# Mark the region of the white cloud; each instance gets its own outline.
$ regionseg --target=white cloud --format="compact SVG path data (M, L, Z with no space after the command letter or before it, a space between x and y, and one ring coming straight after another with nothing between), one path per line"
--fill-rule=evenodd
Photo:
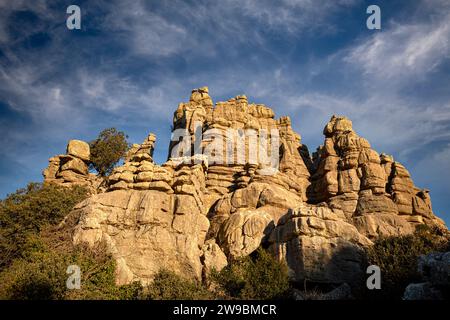
M411 81L410 77L421 77L432 71L447 59L450 59L450 14L448 13L435 21L418 23L402 24L391 23L389 26L374 35L363 40L349 51L344 61L362 69L368 77L385 80L398 80Z
M427 106L413 106L401 97L383 96L381 92L376 92L367 99L359 100L353 97L345 97L316 93L309 93L288 99L288 106L293 110L302 110L306 114L306 118L301 119L303 133L313 132L314 128L322 128L333 114L347 116L353 121L354 129L362 136L366 138L381 152L389 152L399 156L404 159L414 157L414 153L424 148L433 141L450 140L450 103L446 105L431 104Z
M449 56L450 21L445 13L431 21L402 24L389 23L382 31L358 42L331 58L316 58L306 64L305 69L312 73L298 74L282 62L256 70L250 66L244 66L243 70L233 69L219 63L213 71L200 70L187 77L180 78L176 72L162 73L156 84L137 83L117 73L113 66L101 66L89 71L81 64L71 81L41 79L45 75L51 73L64 58L55 56L44 59L35 56L30 59L16 58L13 52L5 52L15 61L14 68L0 70L4 90L10 90L9 98L17 97L11 104L18 111L32 114L36 121L57 121L68 112L74 114L75 122L89 121L89 114L99 110L120 117L126 114L142 119L150 118L169 119L179 100L188 98L190 86L210 85L213 97L233 93L238 94L245 93L259 102L273 103L277 115L290 114L295 111L316 113L321 115L300 121L299 133L312 129L314 135L320 135L320 129L333 113L347 115L370 136L394 150L402 150L404 145L420 146L427 141L444 136L447 129L442 123L449 120L449 105L420 104L401 93L403 86L417 81L414 77L436 70ZM218 44L238 53L243 42L262 42L256 31L268 28L292 36L300 36L302 32L324 27L333 13L358 3L352 0L333 1L283 0L278 2L245 0L226 0L214 4L206 3L190 6L182 1L171 2L170 10L150 11L143 1L112 3L103 24L110 30L112 39L121 39L130 50L124 56L147 55L157 64L161 58L178 54L189 60L193 49L196 56L212 55ZM332 71L345 74L348 64L357 67L349 79L349 87L353 83L363 90L364 100L346 93L332 93L314 88L306 89L303 84L316 76ZM184 17L182 23L169 15L173 9ZM47 11L45 4L31 8L37 12ZM249 30L245 22L253 18L255 23ZM25 7L27 2L19 2L13 8ZM55 41L52 48L59 46L61 42ZM0 9L6 6L0 1Z
M446 200L450 191L450 185L448 182L447 176L450 171L450 144L442 145L441 149L429 154L421 160L412 168L417 175L421 183L427 187L434 186L437 188L431 190L432 200L434 194L441 193Z
M259 0L224 0L216 2L196 2L188 3L184 1L172 0L168 6L163 5L161 10L154 11L146 7L146 1L139 0L130 2L116 2L109 6L110 10L104 21L104 27L125 41L129 42L134 54L140 54L161 57L192 52L205 57L212 56L217 53L218 47L227 44L226 49L232 52L238 49L240 44L251 43L260 45L263 50L264 42L262 33L268 30L279 32L286 36L298 39L303 34L310 31L335 32L338 27L331 22L334 14L349 8L361 0L283 0L279 1Z
M37 121L53 119L64 115L68 110L68 106L61 86L54 83L46 83L41 80L40 68L29 65L22 65L10 70L0 69L0 78L3 85L0 91L8 91L8 102L11 108L18 112L29 114Z
M124 41L129 41L131 49L137 54L144 54L154 56L166 56L180 51L186 45L189 40L187 30L183 27L167 20L163 17L145 8L143 1L134 1L130 2L116 2L110 6L110 11L104 22L104 27L112 32L117 34L118 38L122 36Z
M291 33L300 33L306 30L315 30L323 28L329 31L335 27L330 23L329 18L338 11L347 9L360 1L356 0L337 0L333 1L319 0L282 0L274 2L272 1L250 0L231 0L230 2L236 4L243 11L245 15L256 18L261 25L269 28Z

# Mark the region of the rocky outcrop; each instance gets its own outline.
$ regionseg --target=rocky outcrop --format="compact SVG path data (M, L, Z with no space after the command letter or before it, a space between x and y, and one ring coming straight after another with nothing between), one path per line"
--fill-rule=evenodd
M208 155L209 166L206 181L206 185L210 193L215 194L219 197L239 188L247 186L250 181L272 182L300 194L306 202L306 190L309 185L309 172L299 150L308 150L301 144L300 136L292 130L289 117L283 117L278 120L274 119L274 112L266 105L248 103L247 96L238 96L225 102L217 102L214 108L207 87L193 90L189 103L181 103L174 115L173 127L178 137L184 134L192 138L188 141L172 141L169 150L169 157L178 157L181 151L188 151L188 155L192 156L199 152ZM265 157L276 149L277 153L281 152L274 165ZM265 174L272 166L276 166L276 174Z
M242 95L214 105L207 87L193 90L188 102L180 104L175 112L168 160L161 165L153 163L153 151L156 138L151 133L142 144L133 145L122 166L117 167L108 178L105 190L78 205L74 211L81 217L74 234L74 242L94 244L105 241L117 262L117 281L122 284L137 280L148 282L160 268L168 268L186 277L203 278L214 269L219 270L232 260L250 254L260 246L268 248L277 258L286 261L293 280L350 285L363 274L361 267L364 248L371 245L373 240L382 235L401 235L411 233L418 224L434 225L445 229L444 223L433 214L428 191L415 186L408 171L390 156L377 153L364 138L358 136L348 118L333 116L324 129L325 141L311 157L299 134L294 132L289 117L275 118L273 110L262 104L249 103L247 97ZM74 147L67 154L52 160L46 172L46 181L57 181L62 172L69 171L86 178L86 154Z
M441 300L450 298L450 252L443 253L438 252L425 255L419 257L418 266L418 271L424 282L411 284L407 286L404 293L403 300Z
M96 195L79 204L75 209L81 218L73 237L75 243L85 242L92 245L105 241L117 264L117 284L124 284L139 280L147 284L156 272L163 268L169 269L187 277L201 279L203 268L201 257L204 253L202 249L209 226L209 222L205 215L195 211L178 212L175 195L156 190L141 191L137 190L117 190ZM220 249L215 248L214 255ZM215 265L211 262L208 267Z
M86 142L79 140L70 140L67 145L66 154L55 156L49 159L49 166L43 171L44 183L52 183L68 187L76 185L87 187L91 193L96 193L103 180L94 174L89 173L90 147Z
M418 263L418 268L419 272L423 277L427 281L431 283L436 286L443 286L450 287L450 252L442 253L433 253L426 255L420 257Z
M381 235L388 236L406 234L413 231L415 225L423 223L443 225L442 221L434 216L431 207L431 202L427 190L421 190L415 186L408 171L399 163L394 161L392 156L381 154L381 156L372 148L367 140L358 136L353 130L351 121L344 117L333 116L324 129L325 140L324 145L320 146L314 156L315 169L311 178L312 182L308 195L311 203L326 202L331 208L342 210L363 235L373 239Z
M286 261L291 272L292 278L298 281L308 280L314 282L339 283L345 282L352 283L362 275L362 263L364 258L362 248L371 244L370 240L358 232L357 228L345 220L344 212L337 209L333 210L325 206L302 205L294 209L290 209L288 213L279 220L277 226L270 235L269 241L272 252L281 260Z
M150 133L149 135L141 145L134 144L127 154L123 165L114 169L108 180L108 187L107 191L120 190L156 190L168 193L174 193L171 185L173 181L173 171L171 168L155 165L152 157L156 138L154 134Z

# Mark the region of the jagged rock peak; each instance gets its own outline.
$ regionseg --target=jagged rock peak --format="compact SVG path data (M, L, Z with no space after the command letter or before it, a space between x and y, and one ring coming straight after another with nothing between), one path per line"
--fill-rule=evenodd
M323 132L326 137L330 137L335 134L348 132L352 132L353 130L352 126L352 122L351 120L344 116L339 116L333 115L330 120L325 127L323 131Z

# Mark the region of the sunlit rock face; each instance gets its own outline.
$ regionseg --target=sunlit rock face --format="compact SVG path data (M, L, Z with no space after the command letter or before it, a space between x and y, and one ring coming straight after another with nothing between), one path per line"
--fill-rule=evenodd
M69 187L77 185L86 187L90 193L96 193L104 190L102 187L103 179L89 172L90 148L88 143L80 140L70 140L68 143L65 154L55 156L49 159L49 165L42 173L44 177L44 183L51 183Z
M446 228L443 222L432 213L429 191L415 186L407 170L390 156L376 152L367 141L353 130L351 120L333 115L323 130L324 142L311 157L299 134L293 131L289 117L275 118L273 110L266 105L249 103L247 97L240 96L214 104L207 88L194 89L188 102L180 103L174 114L168 160L161 165L153 163L153 151L156 137L151 133L142 144L133 145L121 166L115 168L107 180L99 181L90 176L86 169L89 162L89 149L81 142L69 143L67 155L52 158L44 174L46 182L66 185L87 183L94 194L73 210L80 218L73 237L76 243L84 242L93 245L104 241L117 261L117 283L123 284L138 280L147 284L161 268L167 268L187 277L200 279L213 269L219 270L232 260L250 254L262 245L270 250L277 258L286 262L293 280L332 283L352 282L362 275L363 248L380 236L409 234L414 231L416 225L423 224Z

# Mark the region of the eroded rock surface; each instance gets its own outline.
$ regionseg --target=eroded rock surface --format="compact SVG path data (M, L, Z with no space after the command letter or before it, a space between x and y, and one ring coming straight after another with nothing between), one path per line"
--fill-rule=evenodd
M76 185L87 187L91 193L96 193L104 180L89 172L90 148L86 142L79 140L69 140L66 150L66 154L55 156L49 159L49 166L43 171L44 183L52 183L68 187Z
M117 261L117 281L122 284L137 280L148 282L160 268L167 268L187 277L199 279L213 269L221 270L229 261L250 254L260 246L268 247L278 259L287 261L293 280L333 283L351 283L362 274L361 265L363 248L371 245L373 240L382 235L401 235L413 232L417 224L426 224L446 228L441 220L433 214L429 191L415 186L408 171L391 156L377 153L368 142L353 130L351 121L344 117L333 116L324 129L325 142L311 157L299 134L294 132L289 117L275 119L273 110L266 105L249 103L246 96L238 96L225 102L213 103L207 87L192 90L189 101L178 106L173 119L173 140L170 144L168 161L161 165L153 163L153 151L156 137L151 133L142 144L133 145L122 165L116 168L108 179L106 188L77 206L76 211L81 217L74 234L74 241L93 244L105 241ZM88 154L82 145L72 143L67 155L51 159L49 168L45 172L46 181L67 183L66 176L77 174L85 179ZM255 158L253 139L264 141ZM265 161L264 154L276 154L276 163Z
M117 284L124 284L139 280L145 283L152 279L152 276L162 268L168 268L173 271L186 276L201 279L203 266L200 259L205 239L209 226L209 222L205 215L195 212L176 213L175 202L175 195L155 190L144 191L134 190L118 190L96 195L79 204L75 209L80 212L81 219L74 233L74 243L87 242L90 246L105 241L117 262Z

